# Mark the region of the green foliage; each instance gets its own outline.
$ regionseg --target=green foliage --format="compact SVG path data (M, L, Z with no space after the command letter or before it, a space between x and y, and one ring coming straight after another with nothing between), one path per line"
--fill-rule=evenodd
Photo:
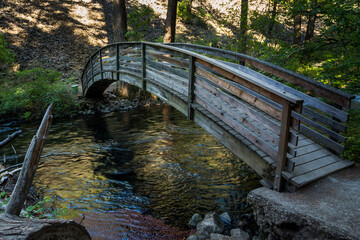
M130 30L126 33L125 37L126 37L128 41L140 41L145 40L144 37L145 37L145 33L149 28L151 23L156 17L154 10L148 6L143 5L139 7L137 6L133 6L130 11L127 15L127 19Z
M185 23L190 24L192 23L193 16L191 12L191 6L192 0L182 0L184 1L179 1L177 7L177 14Z
M11 64L14 62L15 56L13 52L11 50L7 48L7 42L6 42L4 37L2 33L0 31L0 70L4 70L6 66Z
M35 218L53 218L61 216L62 214L66 212L66 209L61 208L63 209L49 210L51 209L47 207L51 202L51 198L47 196L45 196L44 199L36 203L35 205L29 206L25 209L25 213L21 215L22 217Z
M0 116L9 117L9 116L20 117L27 119L38 118L42 116L47 107L51 102L54 105L53 110L54 115L60 117L68 117L74 115L78 108L78 104L73 94L69 85L59 80L61 75L58 71L39 68L26 70L15 73L11 80L4 81L0 90Z
M346 150L344 154L344 156L346 159L360 163L360 114L360 110L354 110L350 111L350 120L347 126L347 133Z

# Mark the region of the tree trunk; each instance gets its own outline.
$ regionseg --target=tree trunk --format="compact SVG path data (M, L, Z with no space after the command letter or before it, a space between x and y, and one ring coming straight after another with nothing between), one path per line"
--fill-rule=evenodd
M177 0L168 0L167 18L166 19L165 24L165 28L166 32L164 38L164 43L168 43L176 41L175 40L175 34L176 22Z
M113 0L113 10L114 24L113 29L114 27L114 41L117 42L121 41L125 41L125 36L127 32L127 19L126 4L126 0Z
M241 3L241 12L240 27L240 31L241 39L240 43L241 45L240 50L241 48L242 53L246 53L247 45L247 38L248 20L248 0L242 0Z
M7 214L0 214L0 239L5 240L10 240L14 239L23 240L30 240L61 239L67 239L82 240L91 239L90 235L84 227L80 225L73 221L67 220L63 220L39 219L35 219L21 218L13 215Z
M313 36L314 36L315 24L317 16L316 12L313 12L316 10L317 4L317 0L313 0L312 3L312 9L311 9L309 14L307 28L305 38L305 42L308 41L312 40Z
M294 16L294 33L293 40L294 44L298 44L297 45L301 44L301 14L298 14Z
M268 36L272 36L271 35L275 22L275 20L277 12L277 8L278 0L274 0L273 7L271 13L271 17L268 29Z

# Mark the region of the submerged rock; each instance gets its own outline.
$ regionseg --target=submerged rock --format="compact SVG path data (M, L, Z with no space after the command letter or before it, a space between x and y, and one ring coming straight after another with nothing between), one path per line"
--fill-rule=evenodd
M197 235L200 240L204 240L209 238L212 232L213 233L222 233L224 228L224 224L220 217L217 213L209 213L211 214L206 214L204 220L200 222L197 226Z
M199 223L204 219L198 214L194 214L189 222L189 226L192 228L196 228L198 224Z

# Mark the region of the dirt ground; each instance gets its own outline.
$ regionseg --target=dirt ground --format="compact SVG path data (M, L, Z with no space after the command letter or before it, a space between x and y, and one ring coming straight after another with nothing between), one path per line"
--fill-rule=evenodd
M93 51L111 42L113 38L112 20L112 0L0 0L0 31L3 32L11 48L17 54L15 70L33 67L53 68L63 73L65 78L73 77L75 80L79 78L84 64ZM183 23L179 17L177 21L177 28L176 32L178 41L186 41L199 38L208 38L225 39L236 35L237 25L219 25L219 20L229 19L232 15L232 21L236 23L240 12L239 1L231 0L212 1L208 0L193 0L193 11L205 10L207 14L203 18L207 26L196 25ZM148 6L154 10L156 17L147 28L144 40L153 41L163 36L167 2L166 0L128 0L128 14L134 6ZM250 1L250 9L263 10L267 8L267 1L262 0Z

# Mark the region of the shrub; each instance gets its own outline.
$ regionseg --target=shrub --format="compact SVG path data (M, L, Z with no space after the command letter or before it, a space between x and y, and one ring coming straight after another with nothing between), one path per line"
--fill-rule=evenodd
M0 90L0 116L7 117L20 117L26 119L38 118L42 116L47 106L51 103L53 103L53 114L62 117L68 117L74 115L78 108L78 104L73 94L69 85L60 81L61 74L58 71L39 68L26 70L15 73L15 77L11 83L4 84Z
M0 31L0 71L6 69L6 67L14 62L15 56L13 52L11 50L7 48L7 43L2 33Z

